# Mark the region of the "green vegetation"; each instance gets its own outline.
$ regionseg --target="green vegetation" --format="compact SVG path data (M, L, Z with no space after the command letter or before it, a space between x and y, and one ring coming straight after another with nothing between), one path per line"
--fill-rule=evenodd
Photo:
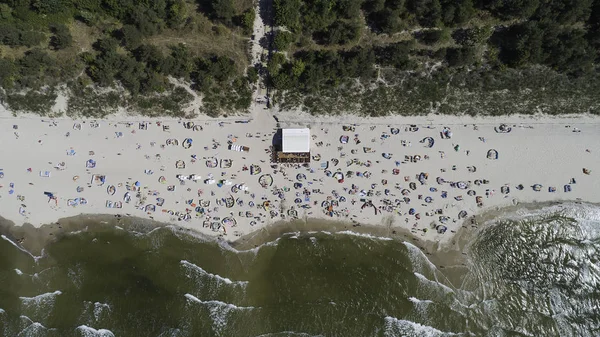
M268 43L272 49L263 67L249 64L249 43L256 14L251 0L0 0L0 99L13 110L50 114L58 94L68 96L67 115L105 116L123 107L152 116L163 114L187 118L185 110L193 102L203 101L198 112L216 116L244 111L251 105L252 89L262 75L273 96L271 102L284 107L302 107L314 114L350 111L376 116L388 114L459 113L534 113L540 111L551 113L589 112L598 114L600 79L598 64L600 60L600 0L274 0L272 14L276 26Z
M600 58L600 0L321 0L276 0L274 4L275 22L280 26L274 40L275 49L287 54L274 53L268 65L268 85L275 89L273 101L284 108L301 107L314 114L334 113L348 111L375 116L393 113L409 114L440 113L497 114L546 112L551 114L588 112L598 114L600 81L598 62Z
M45 115L50 114L58 93L64 93L69 99L66 114L101 117L114 112L121 106L151 116L165 114L183 118L185 107L198 95L205 103L204 112L214 116L242 111L249 106L251 98L251 83L244 74L249 62L247 44L255 15L251 1L215 0L159 0L147 1L125 0L0 0L0 81L2 102L15 112L33 112ZM194 91L194 95L180 86L186 83Z

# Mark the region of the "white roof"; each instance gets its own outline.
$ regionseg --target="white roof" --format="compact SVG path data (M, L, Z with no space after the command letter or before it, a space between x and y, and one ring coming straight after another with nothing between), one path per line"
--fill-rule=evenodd
M310 129L306 128L302 129L283 129L282 131L283 153L305 153L310 151Z

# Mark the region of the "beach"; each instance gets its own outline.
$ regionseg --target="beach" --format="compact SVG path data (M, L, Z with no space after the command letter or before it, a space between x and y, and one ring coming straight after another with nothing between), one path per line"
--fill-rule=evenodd
M472 216L487 210L524 203L564 200L600 201L600 180L594 178L600 165L599 135L600 119L582 116L576 118L526 117L481 118L436 116L407 118L363 119L356 117L315 117L300 113L271 113L256 106L253 115L217 120L176 120L121 117L109 120L76 120L2 116L0 123L3 161L0 167L0 190L1 216L19 226L27 223L36 227L81 214L129 215L175 225L232 241L276 223L294 220L323 219L358 225L384 226L388 231L407 230L424 242L443 244L460 228L478 226ZM309 128L311 133L311 161L309 165L271 163L274 133L280 128ZM230 151L228 144L249 148L248 152Z

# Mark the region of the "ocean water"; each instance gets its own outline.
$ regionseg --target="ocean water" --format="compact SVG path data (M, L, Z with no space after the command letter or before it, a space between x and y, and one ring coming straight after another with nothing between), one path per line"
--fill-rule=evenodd
M112 227L69 234L47 245L42 256L35 256L17 247L4 236L0 241L0 336L100 336L104 337L265 336L281 337L286 336L403 336L600 336L600 208L587 205L565 204L544 209L499 215L494 222L485 226L471 240L463 262L466 266L460 284L452 284L446 270L437 268L420 249L408 242L346 232L291 233L250 250L238 251L225 243L212 241L167 227L141 233Z

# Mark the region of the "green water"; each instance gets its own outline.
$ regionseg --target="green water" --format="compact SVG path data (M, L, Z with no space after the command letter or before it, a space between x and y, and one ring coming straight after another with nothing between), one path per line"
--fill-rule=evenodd
M145 234L109 227L67 235L46 246L43 257L34 258L5 239L0 241L0 335L5 336L346 336L449 336L453 334L470 336L599 336L600 317L596 311L599 303L598 223L594 219L597 209L578 220L563 214L546 217L501 222L482 232L469 253L469 271L463 284L454 285L413 245L400 241L338 233L289 234L250 251L237 251L226 244L195 237L171 228L160 228Z

